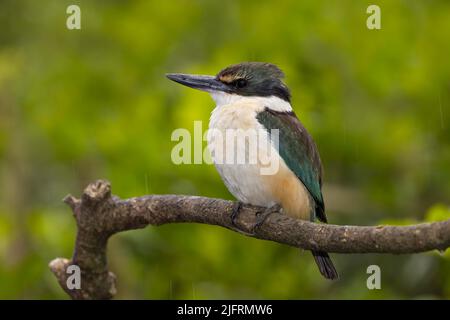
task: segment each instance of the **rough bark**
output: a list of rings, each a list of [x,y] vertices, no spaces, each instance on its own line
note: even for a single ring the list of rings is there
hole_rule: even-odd
[[[450,220],[406,226],[341,226],[320,224],[294,219],[282,214],[271,214],[258,230],[253,229],[257,215],[263,208],[248,206],[242,206],[235,227],[230,219],[235,203],[231,201],[193,196],[171,195],[151,195],[123,200],[111,195],[110,183],[100,180],[90,184],[85,190],[80,200],[70,195],[63,200],[72,208],[77,224],[77,235],[72,259],[57,258],[50,262],[49,266],[61,286],[72,299],[111,299],[116,293],[115,285],[116,279],[113,273],[108,271],[106,253],[107,243],[109,236],[122,231],[143,228],[149,225],[158,225],[184,222],[209,224],[227,228],[255,238],[273,241],[308,250],[317,250],[338,253],[390,253],[395,254],[416,253],[437,249],[442,251],[450,246]],[[67,289],[67,278],[71,275],[66,272],[69,265],[78,265],[81,271],[81,289]]]

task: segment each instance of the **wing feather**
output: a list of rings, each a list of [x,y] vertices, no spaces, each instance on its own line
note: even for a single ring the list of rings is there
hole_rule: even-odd
[[[327,222],[327,218],[325,214],[324,202],[321,190],[322,182],[322,167],[320,157],[314,141],[297,117],[294,112],[283,112],[275,111],[267,108],[257,115],[257,120],[270,132],[271,129],[279,129],[279,152],[281,157],[287,165],[303,183],[315,202],[315,210],[314,214],[321,222]]]

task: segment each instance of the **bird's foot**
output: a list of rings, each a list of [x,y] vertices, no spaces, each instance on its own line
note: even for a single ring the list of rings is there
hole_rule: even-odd
[[[236,227],[238,227],[237,226],[236,222],[241,209],[243,207],[244,203],[240,201],[238,201],[234,204],[231,216],[231,221],[233,226]]]
[[[253,233],[254,232],[261,227],[261,226],[270,215],[274,213],[280,212],[281,208],[282,209],[281,205],[277,204],[274,205],[264,210],[265,211],[259,212],[257,213],[256,222],[252,228]]]

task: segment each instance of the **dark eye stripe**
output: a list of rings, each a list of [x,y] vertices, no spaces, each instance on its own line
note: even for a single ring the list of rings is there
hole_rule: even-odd
[[[238,88],[242,88],[246,86],[247,84],[247,80],[246,80],[242,78],[240,79],[238,79],[233,82],[234,86]]]

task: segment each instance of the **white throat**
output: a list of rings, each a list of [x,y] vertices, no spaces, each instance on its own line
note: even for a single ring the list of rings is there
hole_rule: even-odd
[[[232,94],[220,91],[214,91],[209,93],[216,104],[216,108],[220,108],[224,106],[231,105],[238,103],[244,103],[248,102],[263,106],[275,111],[284,112],[289,112],[293,110],[290,103],[278,97],[274,96],[261,97],[257,96],[243,96],[235,94]]]

